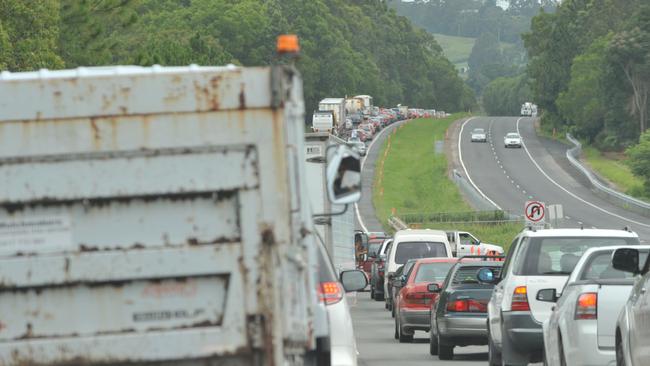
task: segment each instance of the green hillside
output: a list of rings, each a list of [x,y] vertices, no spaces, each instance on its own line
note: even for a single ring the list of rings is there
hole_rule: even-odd
[[[442,34],[434,34],[434,36],[440,46],[441,46],[446,57],[459,69],[463,67],[467,67],[467,62],[473,46],[475,42],[476,38],[451,36]]]

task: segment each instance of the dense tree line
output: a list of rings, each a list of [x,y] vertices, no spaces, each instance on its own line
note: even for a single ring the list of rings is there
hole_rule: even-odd
[[[320,98],[370,93],[378,104],[391,105],[398,103],[455,111],[470,109],[474,103],[474,97],[458,76],[452,64],[447,60],[433,37],[422,30],[414,28],[406,18],[399,16],[381,0],[106,0],[42,0],[26,2],[22,0],[0,0],[0,67],[12,71],[112,64],[163,65],[221,65],[231,63],[241,65],[264,65],[273,62],[276,35],[284,33],[296,33],[300,36],[302,49],[298,65],[303,74],[307,108],[314,108]]]
[[[482,94],[482,104],[485,110],[489,115],[502,116],[514,116],[519,115],[521,109],[521,105],[526,102],[533,100],[527,78],[525,73],[514,77],[504,77],[498,78],[489,83]]]
[[[620,149],[637,142],[640,134],[648,128],[648,95],[650,91],[650,5],[642,0],[619,1],[613,0],[565,0],[555,14],[542,13],[533,19],[531,32],[523,36],[530,59],[528,70],[535,100],[544,110],[543,125],[564,130],[570,130],[580,137],[602,149]]]
[[[542,9],[552,12],[557,4],[556,0],[511,0],[507,9],[503,9],[497,5],[495,0],[441,0],[419,1],[404,3],[398,0],[393,0],[389,3],[401,14],[406,16],[418,25],[432,33],[477,38],[468,60],[469,69],[467,83],[477,94],[481,94],[486,86],[493,80],[498,78],[513,77],[524,72],[527,60],[521,34],[530,30],[531,19]]]

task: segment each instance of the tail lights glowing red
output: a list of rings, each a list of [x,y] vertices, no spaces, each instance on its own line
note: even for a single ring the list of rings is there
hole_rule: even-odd
[[[512,296],[511,311],[530,311],[529,303],[527,297],[527,286],[517,286],[514,291]]]
[[[468,312],[483,313],[487,312],[487,304],[473,299],[464,299],[452,301],[447,304],[447,311],[452,312]]]
[[[343,299],[344,293],[341,286],[338,282],[321,282],[318,291],[319,297],[325,304],[329,305],[337,303]]]
[[[597,319],[597,304],[598,300],[597,293],[590,292],[588,293],[582,293],[579,297],[576,306],[575,315],[575,319]]]

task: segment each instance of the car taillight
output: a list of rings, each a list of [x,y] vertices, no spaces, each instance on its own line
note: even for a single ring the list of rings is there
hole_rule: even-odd
[[[482,313],[487,312],[487,305],[478,301],[471,299],[465,299],[453,301],[448,303],[446,309],[450,312],[471,312]]]
[[[511,306],[511,311],[530,311],[530,308],[527,297],[527,286],[519,286],[514,289]]]
[[[321,282],[318,291],[319,297],[321,301],[322,301],[327,305],[335,304],[342,300],[343,296],[343,292],[341,287],[338,282]]]
[[[575,314],[575,319],[597,319],[597,293],[590,292],[588,293],[582,293],[579,297],[576,305]]]
[[[424,306],[428,306],[434,296],[434,294],[426,292],[427,293],[421,292],[409,292],[403,296],[403,300],[399,303],[404,308],[420,308]]]

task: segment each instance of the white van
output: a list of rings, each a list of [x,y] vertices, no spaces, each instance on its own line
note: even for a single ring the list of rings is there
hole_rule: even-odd
[[[392,246],[387,256],[385,267],[386,279],[393,275],[399,267],[406,263],[410,259],[437,257],[452,258],[453,256],[451,247],[448,240],[446,232],[438,230],[429,230],[431,229],[418,230],[406,229],[395,233]],[[384,280],[384,293],[388,293],[387,288],[388,281]]]

